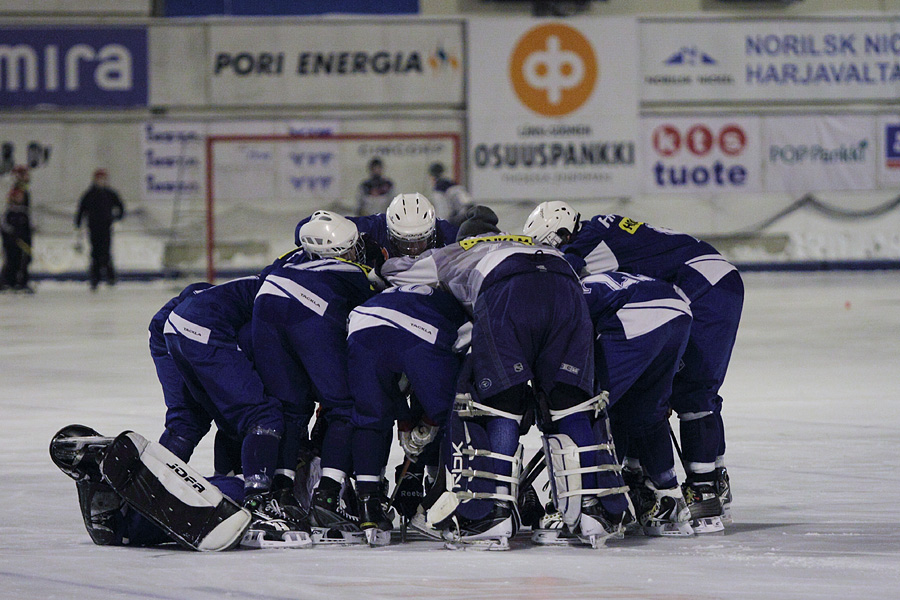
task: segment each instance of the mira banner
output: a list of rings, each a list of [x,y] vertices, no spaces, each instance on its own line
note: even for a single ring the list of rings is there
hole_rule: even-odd
[[[761,125],[759,117],[707,117],[702,115],[694,117],[650,117],[642,119],[643,191],[648,192],[688,192],[694,194],[715,194],[725,192],[762,192],[761,138]]]
[[[469,131],[468,161],[472,194],[477,198],[545,200],[563,198],[591,198],[634,195],[638,189],[637,139],[638,135],[638,92],[637,25],[633,19],[568,19],[564,21],[483,18],[470,20],[468,29],[469,69],[468,93]]]
[[[792,116],[788,117],[769,117],[764,119],[763,131],[766,177],[766,191],[790,193],[794,195],[817,191],[868,190],[876,189],[876,162],[880,159],[877,149],[877,120],[870,116]]]
[[[67,106],[140,106],[148,104],[148,55],[147,32],[145,27],[0,27],[0,107]]]
[[[463,78],[462,23],[398,21],[377,24],[335,20],[327,23],[280,25],[215,25],[210,27],[206,69],[209,82],[209,103],[213,105],[269,105],[394,106],[460,106],[463,101],[462,82]]]
[[[900,96],[900,18],[849,17],[800,20],[783,20],[700,21],[644,20],[640,26],[642,101],[738,101],[753,102],[777,100],[894,100]]]

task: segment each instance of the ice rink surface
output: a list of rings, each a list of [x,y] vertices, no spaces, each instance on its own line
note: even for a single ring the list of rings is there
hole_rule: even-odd
[[[156,440],[162,430],[164,405],[146,343],[149,317],[179,290],[170,284],[123,284],[91,294],[85,284],[42,283],[34,296],[0,294],[0,467],[0,598],[288,599],[351,599],[626,598],[673,599],[808,598],[900,598],[900,284],[900,272],[857,274],[748,274],[744,317],[723,394],[735,522],[724,535],[680,540],[631,537],[602,549],[532,547],[526,539],[516,539],[510,552],[448,551],[435,542],[415,542],[383,548],[321,548],[287,551],[239,550],[206,555],[175,549],[136,549],[93,546],[82,526],[74,484],[51,463],[47,451],[49,439],[63,425],[81,422],[109,435],[130,428]],[[207,438],[191,461],[202,473],[211,471],[211,443]],[[528,457],[540,445],[534,431],[524,439]]]

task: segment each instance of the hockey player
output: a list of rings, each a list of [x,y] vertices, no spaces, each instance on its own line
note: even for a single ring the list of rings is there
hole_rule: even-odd
[[[251,319],[254,299],[262,284],[259,276],[252,276],[234,280],[208,288],[186,298],[169,313],[164,330],[167,348],[191,393],[214,419],[219,430],[241,441],[241,461],[245,484],[245,506],[253,512],[261,527],[251,526],[261,545],[291,544],[297,539],[309,539],[309,528],[298,507],[285,503],[285,495],[273,486],[284,422],[280,403],[265,390],[262,382],[250,359],[240,346],[239,332]],[[291,530],[285,533],[264,529],[265,521],[274,517],[291,522]]]
[[[466,190],[458,183],[445,176],[446,169],[442,163],[436,162],[429,166],[428,173],[432,183],[431,195],[436,209],[436,213],[455,225],[461,224],[466,218],[467,209],[474,203]]]
[[[514,506],[520,461],[518,448],[519,426],[530,400],[527,384],[531,380],[540,397],[541,421],[557,504],[569,525],[594,546],[620,532],[627,508],[623,483],[611,489],[599,489],[600,453],[591,418],[598,405],[593,393],[593,349],[590,319],[577,278],[558,250],[535,246],[531,237],[501,234],[495,224],[472,218],[461,225],[458,243],[423,253],[418,259],[400,258],[387,261],[382,272],[395,285],[418,284],[439,285],[451,292],[473,316],[472,371],[475,393],[464,412],[472,417],[465,421],[451,417],[448,432],[448,487],[452,487],[458,500],[455,530],[444,530],[451,542],[498,549],[508,548],[508,540],[515,532]]]
[[[457,227],[442,219],[436,219],[434,208],[429,200],[421,194],[413,193],[396,195],[387,208],[386,212],[347,218],[356,224],[359,232],[385,249],[387,257],[406,256],[415,256],[430,248],[442,247],[455,241]],[[301,246],[299,231],[310,219],[306,218],[299,222],[295,231],[295,245]]]
[[[673,285],[647,277],[617,272],[609,272],[583,278],[582,284],[588,292],[585,296],[594,327],[595,341],[595,389],[608,391],[609,412],[614,425],[612,429],[619,457],[624,455],[626,482],[629,472],[635,474],[631,481],[638,521],[647,536],[691,535],[689,512],[675,474],[673,449],[669,437],[668,412],[673,378],[687,343],[692,318],[689,303]]]
[[[253,347],[259,371],[267,388],[284,408],[286,430],[282,450],[283,470],[276,476],[293,478],[297,457],[318,397],[326,424],[321,455],[322,477],[313,497],[311,515],[317,540],[330,541],[325,536],[329,529],[358,533],[357,520],[340,506],[341,487],[352,470],[350,442],[352,429],[350,423],[353,403],[347,375],[347,321],[350,311],[384,287],[372,268],[358,261],[364,260],[365,246],[354,223],[331,211],[316,211],[298,233],[302,248],[266,274],[253,305]]]
[[[684,490],[692,517],[692,525],[697,533],[722,531],[722,516],[729,516],[731,493],[724,462],[725,440],[721,412],[722,399],[718,392],[723,382],[735,340],[742,308],[744,291],[742,280],[737,270],[710,245],[685,234],[655,227],[617,215],[599,215],[588,221],[579,221],[580,215],[564,201],[541,203],[529,216],[524,231],[541,242],[561,249],[577,271],[584,273],[599,273],[615,270],[648,276],[674,284],[684,292],[690,301],[693,318],[690,336],[683,357],[683,367],[675,377],[671,404],[679,418],[684,461],[688,472]]]
[[[243,499],[243,483],[239,478],[218,476],[206,480],[183,461],[160,445],[149,441],[134,432],[127,431],[114,438],[103,436],[93,429],[80,425],[68,425],[55,434],[50,443],[51,460],[67,475],[75,480],[84,524],[93,542],[98,545],[133,546],[151,546],[174,542],[193,550],[214,551],[229,549],[242,541],[254,547],[254,537],[245,535],[252,518],[250,513],[238,505]],[[267,525],[274,530],[288,529],[287,523],[274,518]]]
[[[348,369],[351,374],[350,387],[354,400],[352,449],[360,506],[360,520],[370,545],[386,545],[390,540],[391,525],[382,508],[381,490],[382,474],[388,459],[392,424],[406,409],[406,399],[398,384],[404,373],[417,402],[425,413],[414,427],[401,428],[399,435],[405,455],[414,461],[435,437],[452,410],[461,358],[453,349],[469,322],[464,310],[453,296],[442,290],[423,285],[407,285],[388,289],[354,309],[350,314],[348,333]]]

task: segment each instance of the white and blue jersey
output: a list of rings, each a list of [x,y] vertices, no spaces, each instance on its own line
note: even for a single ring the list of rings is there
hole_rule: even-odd
[[[326,412],[328,423],[325,445],[322,450],[322,467],[350,472],[349,423],[353,405],[347,375],[347,320],[351,310],[377,293],[369,277],[373,270],[365,265],[336,258],[311,260],[301,251],[269,270],[258,292],[253,309],[253,352],[258,371],[268,391],[280,401],[285,419],[285,434],[282,445],[284,466],[295,465],[300,442],[306,435],[306,428],[318,399]]]
[[[585,269],[591,274],[612,271],[644,275],[679,285],[692,300],[700,295],[736,268],[723,257],[710,245],[689,235],[653,226],[617,215],[598,215],[587,221],[582,221],[580,229],[572,241],[560,248],[578,273]]]
[[[177,334],[199,343],[226,348],[239,349],[239,331],[251,319],[254,299],[262,283],[258,276],[250,276],[229,281],[222,284],[210,287],[186,298],[171,311],[167,319],[164,329],[164,334]]]
[[[387,217],[384,212],[365,216],[352,216],[346,217],[356,225],[360,234],[364,234],[388,252],[389,257],[399,256],[391,241],[387,225]],[[455,242],[458,227],[443,219],[436,219],[435,230],[436,236],[435,247],[439,248]],[[295,230],[295,244],[300,245],[299,232],[300,228],[309,221],[309,216],[298,223]]]
[[[405,331],[420,340],[444,350],[452,350],[459,337],[459,329],[468,323],[468,317],[462,307],[453,296],[441,290],[425,285],[406,285],[387,289],[354,309],[350,314],[348,335],[374,327],[388,327]]]

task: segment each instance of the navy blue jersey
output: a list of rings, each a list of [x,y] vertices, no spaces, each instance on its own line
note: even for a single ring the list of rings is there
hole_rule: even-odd
[[[368,300],[354,309],[350,316],[349,334],[372,327],[385,326],[404,330],[439,348],[449,350],[454,346],[458,336],[458,330],[469,320],[461,304],[450,293],[424,285],[405,285],[398,287],[390,288]]]
[[[149,325],[149,342],[151,355],[156,356],[161,356],[167,354],[167,349],[164,336],[164,326],[171,311],[185,299],[206,288],[212,287],[212,284],[205,282],[197,282],[189,285],[177,296],[169,300],[153,317]]]
[[[586,291],[585,298],[593,325],[597,333],[613,330],[623,331],[627,340],[638,337],[659,327],[671,320],[682,315],[691,315],[689,301],[676,287],[669,283],[644,276],[617,272],[610,272],[591,275],[583,279],[582,284]]]
[[[205,289],[185,299],[170,312],[165,328],[167,334],[176,333],[198,342],[215,346],[239,349],[238,332],[251,318],[254,299],[263,281],[256,275],[237,279]]]
[[[693,259],[708,255],[720,256],[712,246],[689,235],[650,225],[617,215],[598,215],[590,220],[581,222],[581,228],[570,243],[561,247],[578,273],[584,267],[591,273],[617,271],[645,275],[674,283],[680,268]]]
[[[376,292],[368,278],[369,268],[360,264],[336,258],[309,260],[303,253],[298,253],[291,259],[279,265],[274,266],[268,273],[259,291],[259,297],[267,300],[274,297],[294,300],[313,313],[337,323],[344,327],[349,313],[353,308],[371,298]],[[280,310],[269,316],[279,319],[283,318],[284,313]],[[294,314],[301,318],[305,313],[301,311]]]
[[[347,218],[356,224],[360,234],[364,234],[387,251],[390,258],[398,255],[391,242],[387,224],[387,218],[385,212],[366,216],[351,216]],[[455,242],[458,227],[443,219],[436,219],[436,240],[435,247],[439,248]],[[295,230],[295,244],[300,245],[299,232],[300,228],[309,221],[309,216],[298,223]]]

